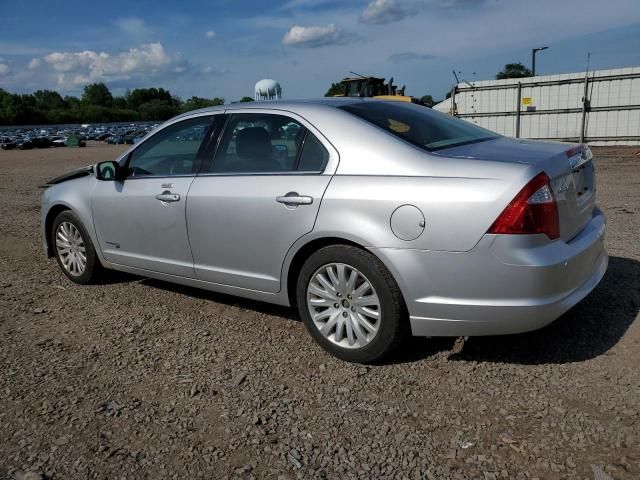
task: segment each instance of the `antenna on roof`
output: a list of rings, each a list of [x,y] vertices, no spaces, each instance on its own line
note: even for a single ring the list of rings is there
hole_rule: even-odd
[[[365,76],[352,71],[349,72],[352,74],[358,76],[362,78],[369,78]]]
[[[454,69],[453,71],[452,71],[458,85],[461,82],[459,78]],[[474,88],[475,88],[475,86],[471,84],[471,83],[463,78],[462,81],[462,82],[466,83],[469,87]],[[460,73],[462,72],[457,72]]]

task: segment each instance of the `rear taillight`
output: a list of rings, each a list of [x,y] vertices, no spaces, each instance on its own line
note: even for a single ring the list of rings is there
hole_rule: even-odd
[[[570,158],[581,153],[582,153],[583,150],[585,146],[581,144],[581,145],[576,146],[569,149],[565,151],[566,158]]]
[[[545,173],[541,173],[535,177],[522,189],[493,223],[488,232],[494,234],[533,234],[544,233],[552,240],[559,238],[559,221],[556,201],[550,183],[549,177]]]

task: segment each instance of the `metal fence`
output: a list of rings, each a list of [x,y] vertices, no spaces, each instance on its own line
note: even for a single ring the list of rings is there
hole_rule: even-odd
[[[433,107],[438,110],[454,114],[465,120],[507,136],[566,141],[584,141],[596,145],[640,145],[640,67],[522,78],[459,83],[452,91],[452,97]]]

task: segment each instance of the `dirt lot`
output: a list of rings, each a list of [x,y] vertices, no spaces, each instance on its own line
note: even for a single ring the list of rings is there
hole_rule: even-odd
[[[640,176],[640,149],[596,149],[599,201],[609,220],[607,246],[612,259],[607,275],[591,296],[550,326],[538,332],[518,336],[457,339],[416,339],[386,365],[367,367],[347,364],[329,357],[314,344],[292,310],[123,275],[114,275],[103,285],[81,287],[68,282],[55,263],[42,255],[38,230],[40,183],[69,169],[116,156],[123,147],[91,145],[87,148],[0,152],[0,478],[32,478],[330,478],[527,479],[594,478],[594,469],[615,479],[640,479]]]

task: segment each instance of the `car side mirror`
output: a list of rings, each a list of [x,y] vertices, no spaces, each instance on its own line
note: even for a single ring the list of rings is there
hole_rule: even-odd
[[[122,180],[123,176],[123,170],[119,163],[114,161],[105,161],[97,164],[95,173],[98,180],[105,181],[111,181]]]

